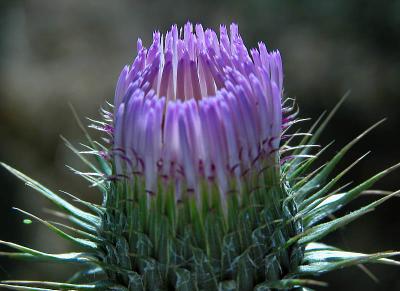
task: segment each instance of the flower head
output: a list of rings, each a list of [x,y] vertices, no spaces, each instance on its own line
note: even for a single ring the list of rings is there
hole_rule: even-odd
[[[191,192],[198,193],[201,181],[216,182],[222,195],[229,191],[229,181],[239,180],[261,166],[270,156],[275,156],[280,140],[282,124],[282,111],[281,107],[283,74],[281,58],[279,52],[268,52],[265,44],[260,42],[257,49],[248,51],[240,35],[236,24],[231,24],[229,32],[225,26],[220,26],[219,38],[213,30],[203,28],[200,24],[194,26],[189,22],[180,31],[175,25],[164,36],[157,32],[153,33],[153,42],[149,49],[143,47],[141,40],[138,41],[138,54],[131,66],[124,66],[118,81],[115,95],[114,130],[114,153],[117,175],[127,175],[138,174],[144,176],[146,190],[150,193],[157,192],[157,180],[172,181],[178,185],[181,193]]]

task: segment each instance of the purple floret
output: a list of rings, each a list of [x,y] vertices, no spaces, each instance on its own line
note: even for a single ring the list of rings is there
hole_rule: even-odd
[[[220,26],[220,37],[212,30],[203,28],[200,24],[194,26],[188,22],[180,32],[175,25],[164,36],[157,32],[153,33],[153,42],[149,49],[145,48],[139,39],[138,44],[138,53],[132,65],[124,67],[117,82],[114,104],[114,133],[113,145],[114,159],[117,175],[123,176],[142,175],[148,192],[153,193],[157,192],[157,184],[159,180],[176,183],[180,192],[178,196],[184,193],[198,193],[200,184],[204,181],[216,184],[222,194],[229,192],[229,181],[236,180],[240,182],[253,169],[260,169],[272,156],[277,154],[282,132],[282,107],[283,77],[281,56],[278,51],[268,52],[264,44],[260,42],[257,49],[247,50],[240,35],[236,24],[231,24],[229,34],[225,26]]]

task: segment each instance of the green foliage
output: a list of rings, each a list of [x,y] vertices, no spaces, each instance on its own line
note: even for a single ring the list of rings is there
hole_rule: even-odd
[[[343,99],[319,126],[321,117],[293,148],[289,144],[301,134],[297,133],[282,147],[273,164],[269,163],[241,185],[240,193],[231,193],[226,200],[221,198],[216,186],[204,183],[200,197],[186,196],[177,205],[173,186],[160,180],[157,195],[146,194],[142,177],[136,176],[132,179],[108,179],[113,172],[113,165],[101,157],[100,152],[107,149],[91,139],[85,129],[89,144],[82,152],[64,139],[67,146],[79,157],[90,172],[74,171],[100,190],[103,196],[102,205],[91,204],[66,193],[75,203],[69,202],[34,180],[7,165],[1,165],[52,202],[71,224],[49,222],[25,211],[18,209],[26,217],[25,222],[37,221],[62,238],[73,242],[78,251],[61,254],[49,254],[9,242],[0,241],[2,245],[11,248],[15,252],[1,252],[0,255],[23,260],[81,264],[83,269],[64,283],[41,281],[2,281],[0,286],[14,290],[248,290],[287,290],[300,287],[308,291],[307,286],[326,286],[321,282],[306,278],[340,268],[367,263],[376,263],[396,265],[400,263],[389,258],[400,254],[396,252],[382,252],[374,254],[363,254],[344,251],[318,242],[328,234],[364,215],[399,192],[392,193],[344,216],[329,220],[329,216],[350,202],[386,175],[400,166],[396,164],[348,190],[338,184],[341,179],[362,157],[329,180],[330,175],[347,153],[359,140],[380,123],[375,124],[348,144],[329,161],[315,170],[315,164],[326,147],[314,154],[310,154],[324,128],[341,104]],[[292,157],[281,163],[279,159],[287,150],[292,152]]]

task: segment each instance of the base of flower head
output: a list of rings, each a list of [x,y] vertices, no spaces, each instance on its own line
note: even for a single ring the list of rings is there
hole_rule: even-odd
[[[129,252],[136,255],[128,258],[133,270],[146,275],[140,279],[145,281],[146,289],[163,290],[168,285],[177,287],[180,283],[181,271],[188,276],[187,288],[216,290],[229,281],[236,282],[237,290],[246,290],[264,280],[282,276],[282,272],[290,272],[292,267],[289,262],[293,262],[293,255],[299,263],[302,254],[294,254],[296,248],[278,251],[289,238],[301,231],[297,223],[285,223],[281,218],[290,215],[290,211],[283,213],[279,206],[283,197],[287,197],[286,190],[276,183],[276,168],[268,167],[254,175],[254,179],[246,179],[247,183],[242,184],[240,189],[221,197],[217,184],[204,180],[197,195],[194,191],[185,191],[186,195],[175,196],[185,186],[160,180],[157,189],[157,194],[145,190],[143,177],[135,176],[134,181],[124,179],[113,182],[113,193],[107,201],[106,209],[110,209],[120,203],[125,206],[112,216],[113,221],[104,226],[104,234],[112,233],[104,238],[109,241],[115,239],[115,224],[127,232],[123,236],[128,238]],[[274,271],[264,269],[269,265],[273,266]],[[131,284],[128,277],[122,284]],[[278,250],[276,255],[271,255],[272,250]],[[285,221],[294,218],[290,216]]]

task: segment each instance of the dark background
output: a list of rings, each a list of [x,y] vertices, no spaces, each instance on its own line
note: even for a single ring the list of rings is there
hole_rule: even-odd
[[[106,100],[112,100],[115,82],[123,65],[132,61],[136,53],[136,39],[140,36],[148,46],[153,30],[159,29],[163,32],[174,23],[181,25],[188,20],[216,29],[219,23],[237,22],[248,47],[254,47],[260,39],[271,49],[279,49],[283,55],[286,96],[296,97],[302,111],[302,116],[315,118],[325,109],[331,108],[347,90],[352,89],[352,93],[327,130],[321,141],[323,145],[335,139],[335,144],[324,158],[327,159],[344,144],[374,122],[384,117],[389,119],[357,145],[340,166],[344,167],[368,150],[373,152],[353,170],[346,181],[361,181],[400,160],[399,117],[400,45],[400,1],[351,1],[347,0],[325,1],[264,1],[260,0],[240,1],[190,1],[186,0],[166,1],[40,0],[32,1],[2,1],[0,8],[0,160],[12,165],[56,190],[62,189],[94,201],[99,200],[99,195],[65,168],[65,164],[78,165],[77,161],[64,146],[58,134],[62,134],[76,143],[83,139],[68,106],[70,101],[82,116],[98,117],[98,109]],[[0,239],[21,243],[44,251],[57,252],[67,250],[68,246],[37,224],[25,225],[21,222],[25,217],[12,210],[13,205],[45,217],[49,216],[42,211],[50,206],[44,199],[18,181],[4,170],[0,168]],[[349,250],[364,252],[374,252],[382,250],[400,250],[400,198],[394,198],[376,210],[324,240]],[[400,268],[382,265],[368,267],[382,281],[376,284],[357,267],[333,272],[319,278],[331,284],[324,290],[400,290]],[[63,279],[73,271],[62,266],[26,263],[22,264],[0,259],[0,279]],[[395,172],[378,183],[375,188],[395,190],[400,188],[400,172]],[[375,197],[365,196],[352,203],[343,213],[367,203]]]

